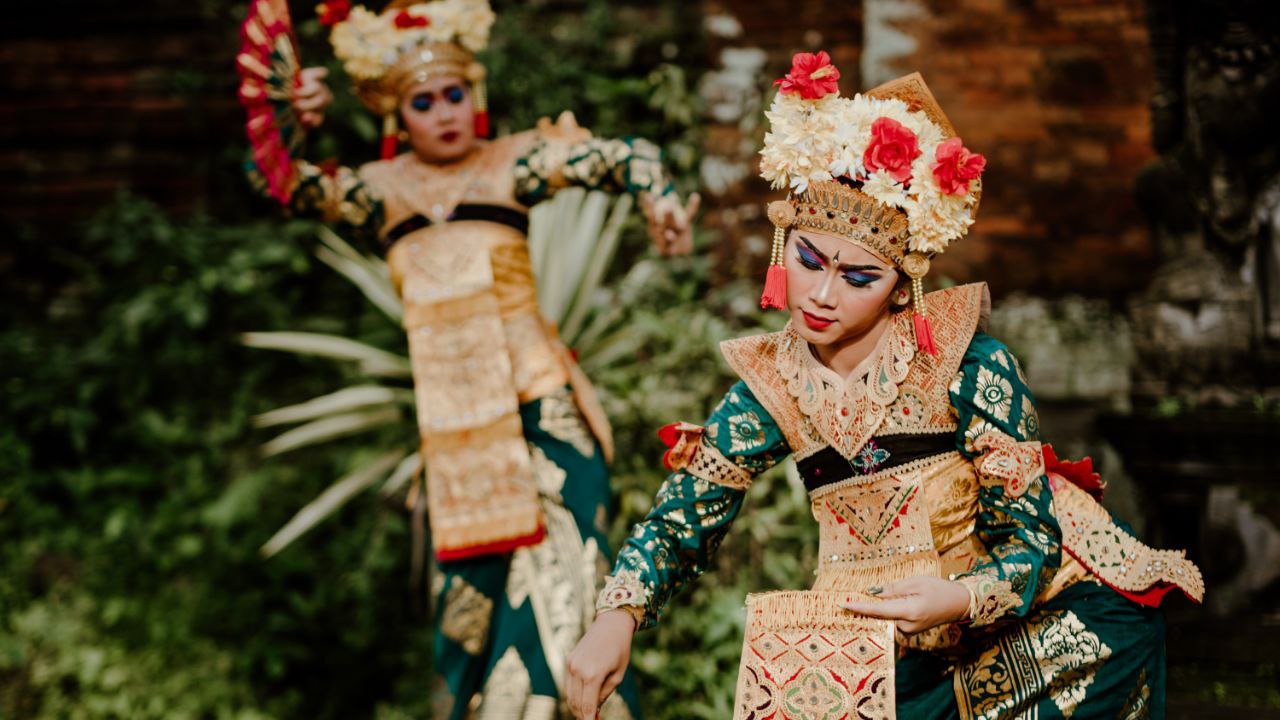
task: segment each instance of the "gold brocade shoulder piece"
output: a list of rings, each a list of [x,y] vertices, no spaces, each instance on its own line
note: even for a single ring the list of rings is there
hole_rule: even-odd
[[[746,337],[725,341],[720,344],[720,349],[728,364],[748,386],[778,425],[793,452],[799,455],[815,442],[804,432],[804,420],[794,400],[786,390],[786,384],[779,373],[777,360],[780,348],[795,336],[789,327],[783,331]]]
[[[829,444],[849,460],[855,457],[868,439],[876,435],[897,435],[955,431],[956,427],[947,391],[989,303],[986,284],[976,283],[934,292],[927,296],[939,355],[916,354],[910,314],[898,314],[871,357],[847,378],[842,378],[815,359],[808,345],[790,324],[780,332],[723,342],[720,349],[731,367],[738,373],[777,422],[799,460]]]
[[[956,422],[950,402],[949,387],[957,372],[974,334],[984,327],[990,307],[989,292],[986,283],[972,283],[927,294],[929,314],[938,355],[918,354],[912,363],[910,371],[898,387],[897,397],[886,413],[883,422],[874,434],[886,436],[951,432],[956,431]],[[908,326],[910,318],[899,318]]]

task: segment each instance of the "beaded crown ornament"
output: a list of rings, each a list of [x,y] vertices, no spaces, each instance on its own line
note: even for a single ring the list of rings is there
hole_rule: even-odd
[[[795,54],[790,72],[774,84],[781,87],[766,114],[771,126],[761,151],[761,174],[776,189],[787,188],[788,198],[770,203],[766,213],[776,229],[761,307],[786,308],[785,233],[790,227],[805,227],[836,234],[901,269],[912,281],[913,325],[920,349],[936,355],[924,300],[923,281],[933,256],[945,251],[951,242],[964,236],[974,219],[981,196],[985,157],[967,150],[919,74],[908,75],[851,98],[840,97],[837,82],[841,75],[826,52]]]
[[[362,6],[352,6],[349,0],[328,0],[317,8],[322,23],[331,27],[331,40],[335,53],[354,82],[357,96],[368,109],[383,117],[382,158],[387,159],[395,155],[398,140],[397,111],[402,95],[416,84],[443,75],[458,75],[472,87],[476,137],[486,137],[489,131],[485,69],[473,55],[488,46],[490,28],[496,18],[486,0],[435,0],[428,2],[393,0],[383,12],[376,13]]]

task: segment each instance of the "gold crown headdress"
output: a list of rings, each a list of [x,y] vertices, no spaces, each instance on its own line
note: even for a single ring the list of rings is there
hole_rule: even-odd
[[[332,26],[331,39],[335,53],[355,83],[357,96],[366,107],[384,118],[382,156],[387,159],[395,154],[397,135],[396,113],[403,93],[416,84],[441,75],[458,75],[472,85],[475,113],[476,136],[487,136],[489,129],[484,67],[474,59],[474,54],[487,46],[495,16],[486,0],[433,0],[429,2],[395,0],[380,14],[359,6],[352,7],[349,0],[328,0],[318,8],[322,23]]]
[[[788,187],[788,199],[769,203],[768,216],[775,227],[773,250],[761,307],[786,308],[786,284],[783,250],[786,230],[796,225],[834,233],[900,268],[911,279],[917,341],[924,352],[935,352],[924,302],[922,277],[928,272],[931,257],[946,250],[950,242],[963,236],[973,221],[981,195],[981,175],[986,159],[966,149],[918,73],[903,77],[852,98],[839,97],[837,82],[840,76],[826,52],[796,54],[790,73],[775,83],[781,87],[766,115],[772,124],[761,152],[761,175],[776,188]]]

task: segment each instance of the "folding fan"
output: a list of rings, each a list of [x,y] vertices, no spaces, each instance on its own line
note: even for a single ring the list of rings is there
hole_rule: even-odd
[[[242,46],[236,60],[240,77],[239,98],[248,115],[246,127],[255,163],[266,180],[270,195],[283,204],[288,201],[294,180],[293,156],[301,144],[304,134],[290,104],[301,67],[286,0],[252,0],[248,15],[241,28]]]

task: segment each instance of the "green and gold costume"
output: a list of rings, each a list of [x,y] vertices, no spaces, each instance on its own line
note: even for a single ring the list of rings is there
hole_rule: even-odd
[[[898,314],[872,354],[846,379],[825,368],[791,326],[778,333],[725,342],[724,354],[740,377],[703,426],[679,425],[669,458],[677,470],[664,481],[653,508],[620,549],[613,575],[598,601],[601,609],[626,609],[652,627],[676,591],[703,572],[739,511],[754,476],[794,454],[820,526],[820,564],[812,590],[752,601],[735,718],[797,717],[885,717],[853,671],[876,677],[873,633],[838,641],[839,607],[823,610],[823,597],[850,597],[878,585],[916,575],[938,575],[966,584],[974,600],[969,621],[899,638],[893,672],[898,718],[1130,718],[1163,716],[1164,678],[1163,621],[1150,593],[1177,586],[1196,598],[1204,593],[1199,572],[1178,553],[1151,550],[1132,538],[1084,491],[1044,468],[1035,403],[1016,360],[1006,347],[981,329],[987,303],[985,284],[930,293],[928,301],[938,355],[917,353],[907,313]],[[833,617],[794,637],[781,632],[752,634],[752,621],[793,629],[800,615],[820,619],[824,611]]]

